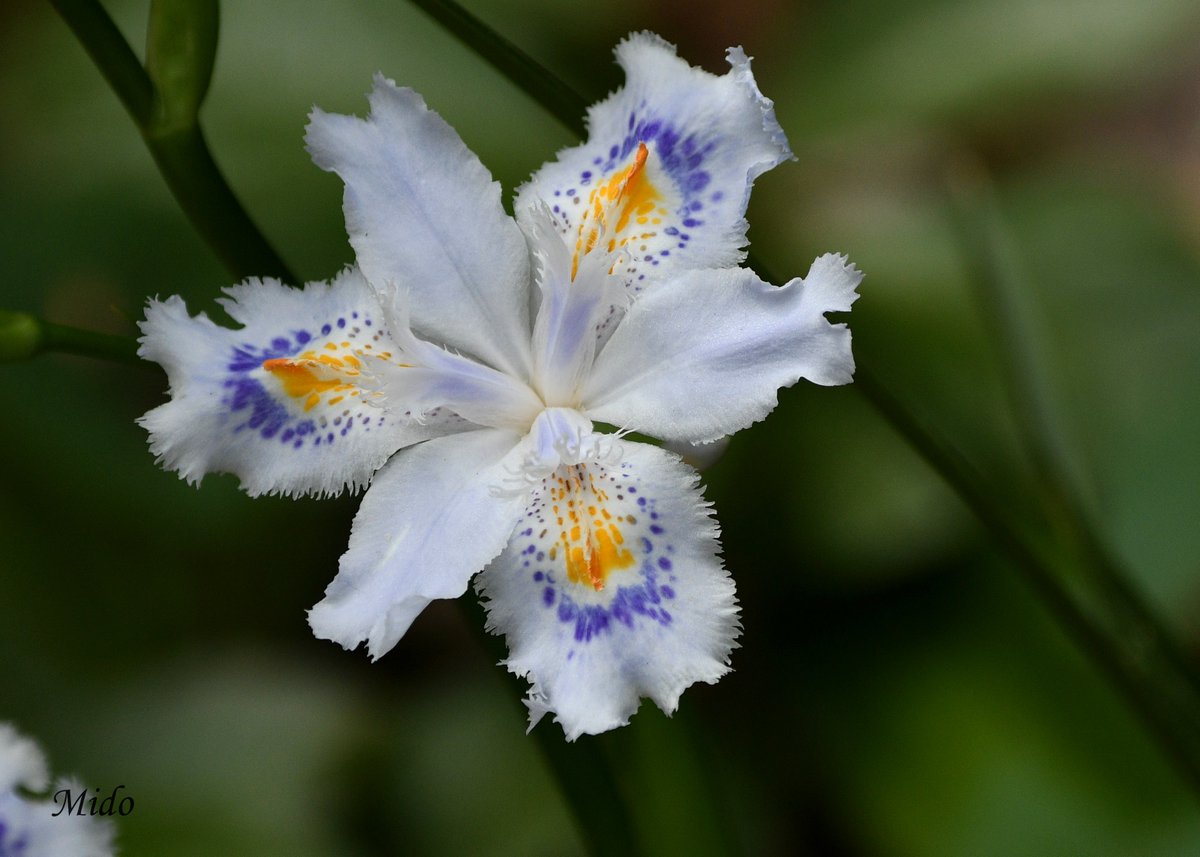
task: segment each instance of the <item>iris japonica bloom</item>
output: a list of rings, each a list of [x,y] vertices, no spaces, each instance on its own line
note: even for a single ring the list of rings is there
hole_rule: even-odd
[[[670,451],[623,437],[630,430],[674,443],[706,444],[744,428],[771,412],[779,388],[803,378],[827,386],[852,380],[850,332],[823,314],[850,309],[861,275],[840,256],[819,257],[806,277],[776,288],[742,267],[746,208],[753,179],[792,155],[741,48],[728,51],[731,71],[720,77],[689,66],[659,37],[638,33],[616,48],[628,83],[589,111],[589,140],[559,153],[517,191],[514,220],[502,209],[499,186],[451,128],[413,92],[377,76],[367,119],[313,111],[306,142],[316,164],[345,181],[344,212],[357,263],[331,281],[294,290],[266,278],[230,288],[221,304],[243,328],[230,331],[188,311],[179,297],[149,303],[140,353],[167,368],[172,400],[142,417],[156,455],[191,483],[215,470],[237,473],[248,493],[331,494],[368,485],[337,575],[308,617],[316,635],[379,657],[394,646],[431,599],[460,597],[473,577],[488,609],[490,629],[508,637],[510,671],[529,679],[530,726],[552,711],[570,739],[623,725],[646,696],[670,714],[686,686],[723,676],[740,627],[733,585],[719,558],[718,530],[693,469]]]
[[[0,722],[0,857],[64,857],[68,855],[87,855],[91,857],[112,857],[113,826],[103,819],[67,810],[60,794],[68,790],[76,798],[86,791],[78,782],[67,779],[56,780],[52,791],[46,758],[35,742],[19,733],[9,724]],[[51,792],[55,800],[38,800],[25,792]]]

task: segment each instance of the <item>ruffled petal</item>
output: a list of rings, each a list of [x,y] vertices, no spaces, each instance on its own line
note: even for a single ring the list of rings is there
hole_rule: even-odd
[[[746,269],[731,269],[694,272],[662,284],[635,301],[597,359],[584,393],[583,410],[589,417],[667,440],[703,443],[737,431],[766,416],[777,404],[777,390],[802,378],[824,385],[849,383],[854,370],[850,332],[845,324],[831,324],[823,317],[826,312],[848,310],[857,296],[855,290],[863,275],[841,256],[828,254],[815,260],[807,276],[782,287],[771,286]]]
[[[561,151],[556,161],[543,167],[519,191],[516,210],[524,226],[529,211],[540,202],[549,205],[576,260],[598,249],[619,253],[616,270],[635,290],[678,269],[729,266],[742,260],[747,226],[744,216],[754,178],[792,156],[770,102],[757,88],[748,59],[739,47],[728,50],[731,71],[719,77],[695,68],[676,56],[674,47],[651,33],[630,35],[615,51],[627,78],[626,86],[589,110],[589,139],[585,144]]]
[[[365,640],[373,660],[392,648],[431,599],[454,598],[464,593],[470,578],[503,550],[524,505],[526,491],[508,489],[525,453],[517,433],[492,428],[434,439],[403,451],[378,472],[355,518],[348,551],[342,556],[339,573],[327,589],[323,600],[309,611],[308,620],[315,634],[352,650]]]
[[[349,268],[330,283],[310,283],[302,289],[287,288],[275,280],[252,280],[228,290],[223,306],[243,327],[235,330],[217,326],[204,313],[191,317],[179,296],[148,302],[139,356],[160,363],[167,372],[171,400],[138,420],[149,431],[151,450],[171,469],[193,484],[212,471],[238,474],[247,493],[336,494],[346,487],[357,489],[398,448],[431,435],[458,429],[451,414],[434,414],[416,422],[413,414],[385,407],[379,395],[370,389],[375,369],[394,357],[395,344],[388,333],[377,298],[358,271]]]
[[[347,228],[359,265],[370,282],[381,289],[391,282],[413,293],[412,325],[423,337],[467,352],[514,376],[529,377],[528,254],[522,232],[502,208],[499,186],[454,130],[415,93],[377,74],[367,120],[314,110],[307,130],[306,143],[317,166],[340,175],[345,183],[344,205]]]
[[[0,723],[0,793],[14,790],[17,786],[37,792],[43,791],[49,784],[49,773],[46,760],[41,750],[33,740],[21,734],[8,723]]]
[[[696,681],[713,683],[725,673],[739,627],[733,583],[719,560],[718,527],[697,487],[697,474],[672,454],[644,444],[623,443],[606,459],[562,466],[534,490],[510,543],[477,581],[489,613],[489,630],[506,635],[510,651],[507,668],[532,682],[527,703],[531,727],[546,713],[553,713],[570,741],[582,734],[596,734],[627,723],[643,697],[649,697],[668,715],[676,709],[681,692]]]

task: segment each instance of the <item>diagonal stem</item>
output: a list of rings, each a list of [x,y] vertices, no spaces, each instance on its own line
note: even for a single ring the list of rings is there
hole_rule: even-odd
[[[1006,393],[1044,504],[1046,517],[1062,534],[1062,538],[1082,560],[1082,572],[1088,575],[1097,595],[1126,606],[1127,635],[1136,639],[1156,634],[1154,615],[1138,591],[1130,584],[1129,575],[1096,529],[1067,454],[1068,444],[1053,405],[1054,398],[1046,368],[1047,359],[1040,345],[1048,340],[1029,301],[1032,290],[995,196],[995,191],[982,165],[964,157],[952,168],[947,186],[955,229],[984,310],[983,316],[997,345]],[[1172,645],[1168,654],[1177,664],[1180,672],[1200,693],[1200,678],[1180,649]]]
[[[1047,340],[1040,332],[1035,312],[1027,305],[1030,287],[983,167],[965,162],[957,165],[948,187],[954,222],[998,349],[1007,395],[1037,483],[1045,517],[1068,554],[1058,564],[1057,577],[1089,615],[1087,624],[1108,627],[1107,638],[1120,644],[1107,657],[1122,661],[1133,678],[1124,689],[1134,704],[1142,707],[1149,720],[1160,723],[1160,738],[1166,743],[1184,744],[1172,755],[1193,757],[1200,753],[1200,678],[1176,640],[1168,634],[1096,528],[1068,462],[1066,442],[1052,404],[1053,397],[1040,344]],[[1195,771],[1189,771],[1194,782],[1198,781]]]
[[[163,101],[152,80],[103,7],[95,0],[50,0],[115,91],[137,127],[168,186],[190,221],[227,269],[237,280],[252,276],[273,276],[292,282],[297,280],[246,212],[213,159],[194,112],[182,116]]]
[[[1128,587],[1112,591],[1091,585],[1087,563],[1095,557],[1062,557],[1011,510],[994,501],[987,479],[952,446],[919,420],[862,365],[856,373],[855,386],[897,433],[937,472],[976,517],[996,545],[1012,560],[1061,626],[1073,636],[1144,721],[1182,777],[1200,792],[1200,701],[1188,666],[1180,660],[1176,644],[1139,599],[1126,597]]]
[[[571,131],[580,137],[586,134],[585,120],[587,104],[577,92],[542,65],[453,0],[410,0],[414,5],[418,6],[470,49],[486,60],[539,104],[557,118]]]

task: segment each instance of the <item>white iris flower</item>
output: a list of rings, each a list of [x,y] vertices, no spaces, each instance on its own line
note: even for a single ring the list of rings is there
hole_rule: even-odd
[[[231,331],[188,313],[180,297],[149,303],[140,353],[167,368],[172,399],[141,418],[157,456],[191,483],[212,471],[234,472],[249,493],[331,494],[369,484],[336,577],[308,617],[315,634],[352,649],[365,641],[373,659],[392,648],[431,599],[460,597],[474,576],[489,611],[489,628],[508,637],[510,670],[529,679],[530,724],[552,711],[570,739],[624,725],[645,695],[670,714],[686,686],[723,676],[740,626],[733,585],[719,558],[718,529],[691,468],[664,449],[596,431],[593,420],[676,443],[708,443],[763,419],[775,407],[777,390],[802,378],[824,385],[848,383],[853,371],[849,331],[823,314],[850,309],[861,275],[840,256],[823,255],[805,277],[776,288],[741,266],[747,226],[744,216],[752,181],[791,155],[769,100],[759,92],[742,49],[729,50],[730,72],[718,77],[691,67],[657,36],[638,33],[616,48],[627,86],[589,110],[589,140],[541,168],[517,193],[514,220],[502,209],[499,186],[453,130],[414,93],[377,76],[367,119],[313,112],[306,141],[316,163],[345,181],[345,218],[357,264],[331,281],[293,290],[271,280],[252,280],[228,290],[222,305],[244,327]]]

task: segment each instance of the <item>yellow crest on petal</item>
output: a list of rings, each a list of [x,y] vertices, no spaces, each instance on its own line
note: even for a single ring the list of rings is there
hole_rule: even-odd
[[[602,235],[608,237],[606,251],[612,253],[634,241],[641,241],[654,237],[663,217],[667,215],[663,194],[650,177],[647,167],[650,153],[645,143],[639,143],[632,161],[624,168],[615,172],[591,190],[579,222],[572,263],[572,280],[577,275],[581,258],[592,252]]]
[[[632,553],[626,546],[621,524],[636,524],[632,515],[613,515],[607,507],[609,496],[603,488],[597,487],[592,476],[584,466],[576,465],[561,470],[554,477],[550,492],[551,509],[560,531],[557,543],[549,552],[550,560],[556,559],[561,549],[568,581],[602,591],[612,572],[631,567],[636,562]]]

